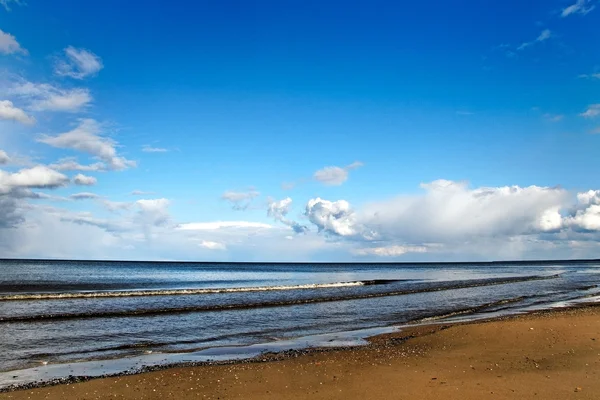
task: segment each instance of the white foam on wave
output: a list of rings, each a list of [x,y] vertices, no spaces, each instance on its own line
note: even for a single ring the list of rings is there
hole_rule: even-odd
[[[366,283],[362,281],[354,281],[350,282],[319,283],[309,284],[250,287],[220,288],[179,289],[167,290],[162,289],[152,290],[116,291],[80,292],[48,293],[34,293],[20,294],[0,295],[0,301],[44,300],[65,299],[101,298],[124,297],[157,296],[182,295],[194,295],[224,293],[272,291],[332,288],[344,287],[362,286]]]

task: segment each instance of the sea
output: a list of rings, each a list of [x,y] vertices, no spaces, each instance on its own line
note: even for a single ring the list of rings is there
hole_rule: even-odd
[[[360,345],[370,335],[397,330],[408,324],[466,321],[600,301],[600,261],[422,264],[392,263],[310,264],[77,261],[0,260],[0,388],[79,375],[92,376],[116,374],[151,366],[195,362],[233,360],[258,356],[264,352],[315,347]]]

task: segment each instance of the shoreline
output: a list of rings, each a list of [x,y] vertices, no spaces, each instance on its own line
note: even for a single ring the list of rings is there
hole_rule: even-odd
[[[559,308],[553,308],[468,321],[446,322],[444,320],[404,325],[395,332],[391,332],[365,337],[366,344],[347,346],[323,347],[312,347],[271,352],[266,352],[250,358],[215,361],[187,362],[159,365],[144,365],[140,368],[134,370],[96,376],[74,376],[44,381],[8,386],[0,388],[0,399],[7,395],[34,390],[44,390],[50,388],[99,381],[129,377],[135,379],[154,373],[167,373],[172,370],[187,369],[205,369],[230,367],[253,366],[297,360],[318,356],[327,358],[328,355],[337,356],[354,352],[381,352],[430,335],[434,335],[451,328],[477,326],[484,326],[491,323],[502,324],[513,321],[521,321],[560,318],[573,313],[596,313],[600,318],[600,303],[583,303]]]

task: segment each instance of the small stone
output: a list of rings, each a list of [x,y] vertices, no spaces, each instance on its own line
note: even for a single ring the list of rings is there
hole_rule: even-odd
[[[576,387],[574,391],[577,392],[581,392],[582,390],[582,388],[580,387]]]

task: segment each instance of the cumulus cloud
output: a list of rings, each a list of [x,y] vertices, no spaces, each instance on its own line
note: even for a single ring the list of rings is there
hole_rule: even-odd
[[[591,0],[577,0],[575,3],[563,9],[561,15],[563,18],[572,15],[576,14],[585,15],[592,11],[596,7],[593,5]]]
[[[86,192],[82,192],[80,193],[76,193],[69,196],[70,199],[77,200],[95,200],[100,198],[100,196],[94,193]]]
[[[466,182],[439,180],[421,185],[424,192],[422,196],[401,197],[384,202],[370,204],[362,211],[360,219],[384,237],[399,239],[406,238],[409,243],[464,240],[482,236],[512,236],[550,230],[553,212],[560,208],[568,201],[569,193],[563,189],[533,186],[525,187],[514,186],[470,189]]]
[[[523,50],[526,48],[531,46],[545,41],[552,37],[552,32],[548,29],[544,29],[538,36],[535,40],[529,42],[525,42],[520,45],[517,49],[518,50]]]
[[[309,228],[295,221],[288,219],[287,216],[290,210],[292,203],[292,199],[289,197],[279,201],[275,201],[269,198],[269,202],[267,211],[267,215],[289,227],[293,229],[297,233],[305,233]]]
[[[13,54],[21,54],[25,55],[28,54],[27,50],[21,47],[14,36],[1,30],[0,31],[0,53],[8,55]]]
[[[329,166],[325,167],[322,169],[315,172],[313,176],[314,179],[324,184],[324,185],[333,186],[341,185],[348,179],[349,171],[363,166],[362,162],[355,162],[345,167]]]
[[[70,77],[76,79],[83,79],[87,77],[95,75],[103,68],[103,64],[101,58],[89,50],[70,46],[64,49],[64,58],[57,60],[54,67],[55,75]]]
[[[14,173],[10,173],[0,170],[0,194],[5,194],[17,188],[22,188],[53,189],[65,186],[69,183],[68,177],[43,165],[39,165],[31,168],[22,169]]]
[[[95,177],[83,175],[84,174],[78,174],[73,178],[73,182],[77,185],[88,186],[94,185],[97,183],[97,179]]]
[[[356,220],[356,216],[349,203],[344,200],[332,201],[324,200],[319,198],[309,200],[306,206],[305,213],[311,223],[312,223],[321,231],[340,236],[353,236],[359,234],[359,227]]]
[[[159,153],[168,152],[168,149],[165,148],[155,147],[149,145],[145,145],[141,147],[143,152],[152,153]]]
[[[245,210],[249,208],[253,199],[254,199],[260,195],[260,193],[254,189],[250,189],[250,190],[242,192],[230,191],[226,191],[221,195],[221,199],[229,202],[234,210]]]
[[[591,119],[600,116],[600,103],[598,104],[593,104],[589,105],[586,111],[580,114],[578,114],[582,117]]]
[[[81,111],[93,101],[92,97],[88,89],[82,88],[63,89],[52,85],[43,83],[39,84],[20,79],[18,83],[14,84],[7,92],[12,95],[17,96],[29,102],[29,108],[34,111],[76,112]]]
[[[19,108],[14,106],[12,102],[8,100],[0,101],[0,119],[5,120],[10,120],[15,121],[21,123],[25,125],[31,125],[35,124],[35,119],[32,117],[26,114],[26,112]]]
[[[102,135],[102,130],[100,124],[92,119],[82,119],[77,127],[70,131],[54,136],[45,135],[37,141],[59,148],[71,149],[87,153],[99,159],[105,163],[109,169],[116,170],[123,170],[136,165],[134,161],[128,160],[118,155],[116,149],[117,143],[113,140]]]

